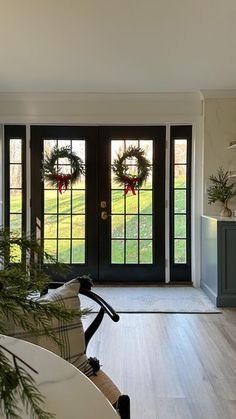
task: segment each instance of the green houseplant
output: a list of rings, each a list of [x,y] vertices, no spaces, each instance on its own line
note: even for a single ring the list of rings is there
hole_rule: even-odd
[[[50,281],[50,277],[48,273],[43,270],[39,261],[43,259],[46,262],[51,262],[55,263],[54,259],[44,251],[40,245],[34,239],[10,233],[7,229],[0,229],[0,333],[7,335],[8,333],[6,325],[8,320],[14,321],[15,325],[37,336],[39,329],[43,329],[44,334],[55,341],[60,345],[56,338],[50,330],[49,326],[50,322],[53,318],[67,322],[75,317],[73,316],[85,314],[86,310],[81,311],[64,309],[55,304],[41,304],[36,300],[28,297],[34,293],[44,291]],[[32,375],[37,372],[23,360],[12,353],[2,345],[0,339],[0,413],[4,415],[7,419],[16,419],[22,417],[17,404],[17,399],[21,399],[23,404],[30,413],[32,419],[48,419],[54,417],[53,414],[44,411],[42,407],[43,397],[37,388]],[[63,269],[63,266],[56,264],[59,270]]]
[[[209,178],[211,185],[207,188],[208,198],[208,202],[211,206],[212,203],[219,202],[223,205],[220,214],[221,216],[228,217],[232,216],[232,212],[230,208],[228,208],[228,201],[236,195],[236,191],[234,183],[230,180],[230,175],[228,171],[226,171],[221,167],[219,167],[216,175],[212,174]]]

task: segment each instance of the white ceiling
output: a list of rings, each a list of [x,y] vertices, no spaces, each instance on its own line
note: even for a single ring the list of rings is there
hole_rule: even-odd
[[[187,92],[205,89],[236,89],[236,0],[0,0],[0,92]]]

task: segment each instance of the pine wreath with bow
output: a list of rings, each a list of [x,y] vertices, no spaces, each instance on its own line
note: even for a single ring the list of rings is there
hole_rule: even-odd
[[[73,152],[70,147],[63,147],[59,149],[56,145],[51,152],[50,155],[46,156],[43,162],[43,167],[42,171],[43,179],[49,182],[53,186],[57,186],[60,193],[67,190],[70,183],[72,184],[79,180],[80,180],[81,176],[85,174],[85,168],[83,160]],[[60,168],[60,164],[58,164],[58,159],[67,158],[69,161],[70,173],[63,173]]]
[[[135,146],[129,146],[122,154],[118,154],[116,159],[114,160],[112,168],[114,175],[114,181],[121,185],[125,185],[125,196],[130,190],[133,195],[136,195],[135,189],[142,186],[147,179],[150,173],[151,165],[149,161],[145,156],[145,150],[139,147]],[[134,158],[137,160],[137,170],[138,174],[134,175],[128,174],[127,171],[129,166],[126,162],[127,159],[131,159]]]

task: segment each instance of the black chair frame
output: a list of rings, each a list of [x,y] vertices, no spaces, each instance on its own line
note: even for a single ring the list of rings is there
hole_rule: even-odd
[[[118,322],[120,318],[113,308],[101,297],[97,294],[91,291],[91,287],[87,285],[84,288],[82,282],[81,284],[79,293],[91,299],[95,302],[100,306],[98,313],[91,323],[85,331],[85,340],[86,350],[89,343],[91,339],[99,327],[103,319],[105,313],[115,322]],[[130,400],[128,395],[121,395],[118,400],[115,407],[119,414],[122,419],[130,419]],[[48,287],[44,293],[47,293],[48,289],[55,289],[64,284],[63,282],[57,282],[55,281],[50,283]]]

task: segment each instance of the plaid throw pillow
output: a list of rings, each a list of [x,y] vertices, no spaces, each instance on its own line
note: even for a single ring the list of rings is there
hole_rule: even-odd
[[[54,319],[52,320],[50,329],[52,330],[62,344],[61,348],[53,341],[42,334],[36,337],[12,325],[10,327],[9,335],[21,339],[31,342],[51,351],[60,356],[81,370],[85,374],[90,377],[93,373],[93,369],[89,362],[85,353],[85,343],[84,332],[81,318],[78,316],[68,323]],[[72,309],[80,309],[80,302],[79,297],[80,283],[78,279],[73,279],[62,286],[42,297],[37,301],[51,303],[55,303],[65,308]]]

